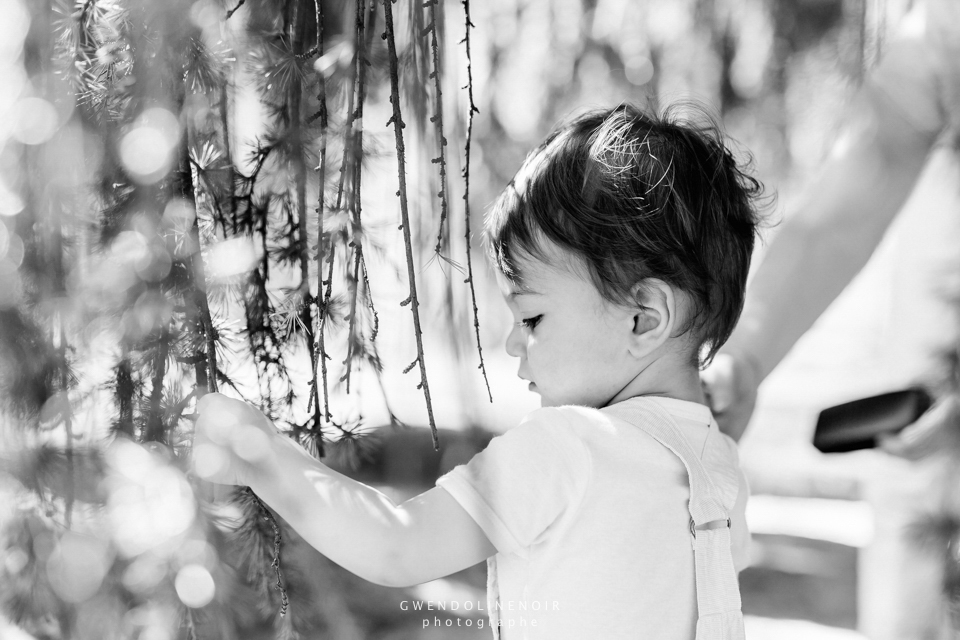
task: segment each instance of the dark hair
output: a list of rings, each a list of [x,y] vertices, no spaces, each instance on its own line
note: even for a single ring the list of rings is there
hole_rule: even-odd
[[[545,238],[582,259],[601,295],[613,303],[640,305],[637,285],[647,278],[658,278],[690,295],[693,310],[682,332],[692,331],[696,341],[696,357],[706,347],[701,363],[707,364],[730,335],[743,307],[745,285],[759,219],[754,203],[762,192],[762,185],[743,171],[726,147],[716,124],[680,123],[673,109],[655,117],[627,104],[612,109],[588,113],[557,129],[529,156],[487,215],[484,236],[497,267],[510,280],[522,284],[517,258],[528,257],[547,260],[541,242]]]

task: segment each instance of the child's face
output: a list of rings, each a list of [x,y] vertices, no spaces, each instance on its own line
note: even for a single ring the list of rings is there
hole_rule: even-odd
[[[519,266],[523,275],[523,289],[519,288],[501,275],[498,280],[501,291],[516,321],[506,342],[507,353],[520,359],[518,376],[531,382],[530,389],[540,395],[542,406],[572,404],[595,407],[605,406],[638,374],[636,361],[628,352],[629,339],[635,326],[632,310],[611,303],[604,299],[585,274],[580,276],[576,259],[556,247],[549,252],[550,265],[531,258],[520,261]]]

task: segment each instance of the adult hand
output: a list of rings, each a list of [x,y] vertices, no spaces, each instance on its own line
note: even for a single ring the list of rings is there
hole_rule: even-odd
[[[912,424],[896,434],[879,436],[878,441],[879,448],[890,454],[910,460],[916,460],[943,451],[955,451],[960,443],[960,432],[955,428],[960,417],[960,401],[952,395],[939,401]]]
[[[756,369],[750,361],[743,357],[732,353],[718,353],[710,365],[700,375],[712,411],[722,432],[738,441],[746,428],[754,409],[760,380]]]
[[[198,417],[195,425],[192,464],[197,476],[210,482],[232,485],[246,485],[244,475],[254,465],[263,465],[272,454],[271,439],[278,433],[275,427],[263,413],[249,404],[215,393],[209,393],[197,402]]]

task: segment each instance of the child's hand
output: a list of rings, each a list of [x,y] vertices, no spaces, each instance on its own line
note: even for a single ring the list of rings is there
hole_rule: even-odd
[[[244,476],[252,467],[263,464],[273,455],[271,440],[277,433],[276,429],[263,413],[245,402],[229,398],[217,393],[210,393],[201,398],[197,404],[198,418],[195,425],[192,465],[198,476],[208,481],[222,484],[245,485]]]

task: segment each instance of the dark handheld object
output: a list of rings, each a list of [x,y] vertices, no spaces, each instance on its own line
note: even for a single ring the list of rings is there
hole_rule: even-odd
[[[932,398],[924,389],[913,388],[856,400],[828,408],[820,412],[813,440],[814,446],[823,453],[845,452],[876,447],[880,435],[897,433],[918,419],[932,405]]]

